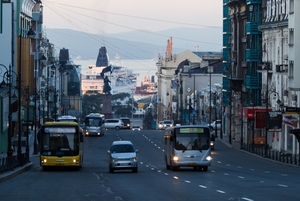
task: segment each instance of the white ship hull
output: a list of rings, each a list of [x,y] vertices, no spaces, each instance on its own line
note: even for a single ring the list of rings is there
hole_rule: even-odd
[[[105,76],[109,76],[108,77],[110,81],[111,92],[110,92],[112,95],[120,93],[127,93],[132,94],[133,90],[134,92],[136,88],[136,76],[132,74],[132,72],[128,70],[127,69],[126,67],[116,66],[112,66],[113,72],[111,73],[105,73]],[[86,71],[82,73],[81,78],[82,93],[84,94],[88,92],[100,93],[101,94],[103,93],[103,89],[104,81],[101,75],[100,74],[105,67],[97,67],[94,65],[90,65]]]

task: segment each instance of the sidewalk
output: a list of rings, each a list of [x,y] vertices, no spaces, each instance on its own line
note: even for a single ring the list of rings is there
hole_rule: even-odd
[[[248,146],[244,144],[244,147],[242,147],[240,142],[238,142],[233,139],[231,139],[231,143],[229,143],[229,138],[228,136],[223,134],[221,139],[221,137],[219,133],[218,134],[218,138],[216,138],[216,141],[218,141],[228,146],[229,147],[257,157],[274,162],[295,167],[300,167],[300,166],[297,154],[293,156],[289,154],[286,154],[277,150],[268,149],[267,156],[266,158],[265,154],[265,147],[255,146],[253,151],[252,149],[251,151],[251,145]]]
[[[0,183],[10,179],[30,169],[33,165],[33,163],[29,161],[29,162],[25,164],[10,171],[5,171],[7,172],[0,173]],[[28,140],[29,142],[29,159],[33,158],[31,157],[36,157],[40,155],[38,154],[34,154],[34,130],[31,130]],[[7,156],[6,152],[5,154],[0,154],[0,158],[6,158]],[[25,153],[26,151],[26,147],[24,146],[22,146],[22,153]],[[17,155],[17,147],[14,147],[14,155]]]

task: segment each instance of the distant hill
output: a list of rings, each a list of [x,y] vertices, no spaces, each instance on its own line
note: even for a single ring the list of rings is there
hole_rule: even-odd
[[[55,45],[59,49],[64,48],[69,49],[70,57],[73,58],[79,57],[82,59],[96,59],[101,46],[106,46],[110,58],[113,58],[116,54],[120,55],[122,60],[140,60],[157,58],[158,54],[164,56],[166,50],[167,40],[171,37],[173,37],[173,54],[177,54],[187,50],[196,51],[195,45],[199,45],[199,51],[215,51],[220,52],[222,45],[222,30],[210,28],[183,28],[172,29],[156,32],[152,32],[144,30],[126,32],[115,34],[93,34],[67,29],[46,29],[46,34],[49,41]]]

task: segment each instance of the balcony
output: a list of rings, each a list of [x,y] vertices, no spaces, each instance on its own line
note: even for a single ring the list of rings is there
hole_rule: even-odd
[[[246,0],[246,4],[249,5],[257,4],[261,4],[261,0]]]
[[[258,29],[258,23],[256,22],[247,22],[246,25],[246,31],[247,35],[252,34],[260,34],[260,31]]]
[[[246,81],[245,79],[246,83],[245,81],[246,85],[246,88],[251,89],[261,89],[260,82],[260,76],[246,76]]]
[[[259,52],[260,52],[258,48],[254,49],[246,49],[246,61],[249,62],[258,62],[259,60]]]

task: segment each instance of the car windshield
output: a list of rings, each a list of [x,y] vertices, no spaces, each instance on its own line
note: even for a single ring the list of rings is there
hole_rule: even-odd
[[[171,121],[166,121],[163,123],[167,124],[171,124]]]
[[[122,145],[113,145],[111,148],[111,153],[123,153],[134,152],[134,147],[132,145],[128,144],[124,144]]]

